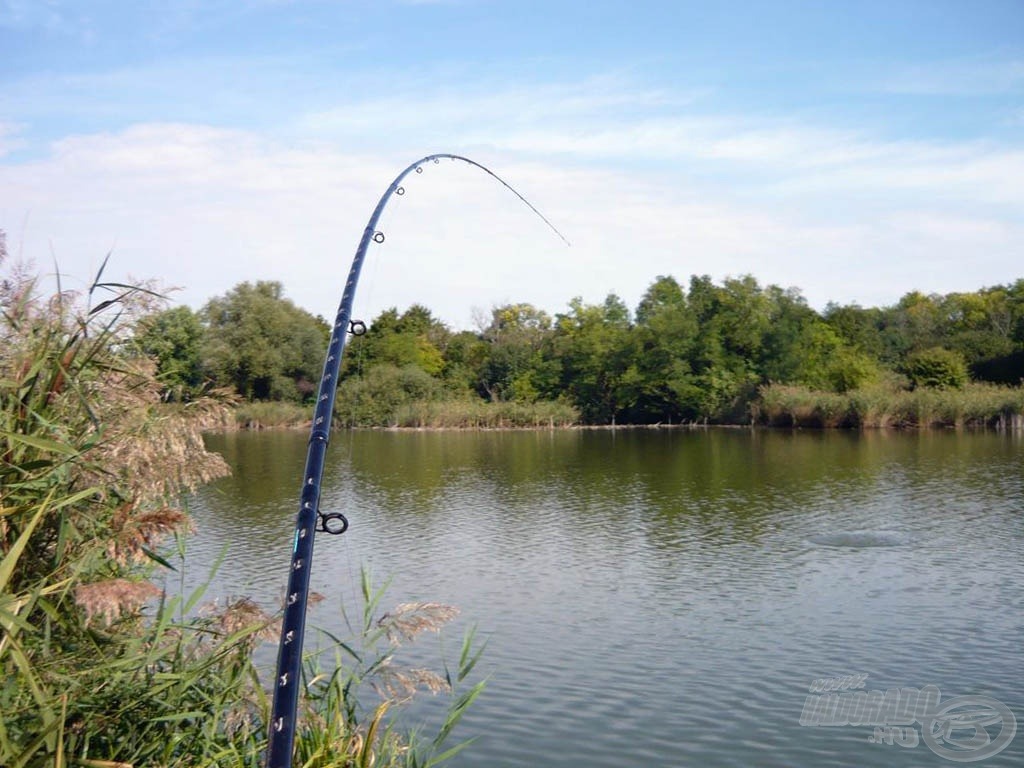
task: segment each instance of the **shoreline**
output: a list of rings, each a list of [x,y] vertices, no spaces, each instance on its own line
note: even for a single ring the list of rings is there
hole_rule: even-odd
[[[958,389],[920,388],[911,390],[874,387],[839,393],[818,391],[792,385],[768,384],[760,388],[755,399],[726,408],[716,417],[690,421],[583,423],[579,409],[555,401],[521,402],[489,402],[473,400],[415,401],[396,406],[368,408],[350,402],[332,415],[335,428],[419,431],[555,430],[694,429],[720,428],[735,429],[837,429],[856,430],[879,429],[915,430],[930,429],[987,429],[1016,432],[1024,431],[1024,387],[1007,387],[974,383]],[[230,410],[230,429],[307,429],[311,427],[314,406],[284,402],[256,401],[236,404]]]
[[[951,431],[1002,432],[1013,433],[1024,432],[1024,416],[1020,416],[1007,426],[983,423],[947,424],[936,423],[928,425],[906,424],[860,425],[789,425],[756,423],[738,424],[716,423],[679,423],[587,425],[583,424],[561,425],[479,426],[334,426],[333,430],[392,432],[497,432],[586,431],[667,431],[728,430],[810,432],[926,432]],[[281,431],[306,431],[312,428],[312,419],[303,423],[242,425],[226,426],[205,430],[211,433]]]
[[[585,423],[581,409],[560,401],[485,401],[477,399],[421,400],[391,403],[377,400],[339,401],[332,416],[336,428],[395,430],[510,430],[596,429],[605,430],[640,429],[772,428],[791,429],[988,429],[1024,432],[1024,387],[1010,387],[974,382],[959,388],[920,387],[911,389],[877,386],[841,392],[825,392],[796,385],[764,384],[748,400],[732,402],[692,420],[675,420],[681,413],[672,413],[672,420],[649,423],[646,419],[667,415],[618,409],[611,423]],[[274,401],[254,401],[235,404],[229,415],[235,429],[309,428],[314,414],[313,405]],[[676,409],[693,416],[699,412],[678,405]]]

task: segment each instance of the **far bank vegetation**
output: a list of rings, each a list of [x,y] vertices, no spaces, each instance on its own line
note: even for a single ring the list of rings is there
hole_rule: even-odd
[[[1024,409],[1024,281],[947,295],[908,293],[892,306],[880,308],[830,304],[821,312],[810,307],[797,289],[761,285],[749,274],[715,283],[709,276],[692,276],[686,285],[671,276],[657,276],[633,310],[613,293],[594,305],[577,298],[555,316],[526,303],[510,303],[480,314],[473,330],[453,331],[422,305],[389,309],[367,323],[365,335],[349,337],[334,416],[341,427],[487,428],[597,425],[761,424],[779,426],[838,427],[1021,426]],[[167,401],[188,401],[210,388],[231,388],[241,401],[235,415],[240,426],[263,427],[305,423],[309,417],[329,335],[328,322],[293,305],[278,282],[242,283],[197,311],[181,306],[151,314],[134,343],[157,362]]]

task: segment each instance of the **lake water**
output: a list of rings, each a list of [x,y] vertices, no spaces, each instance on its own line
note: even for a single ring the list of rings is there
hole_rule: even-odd
[[[1012,726],[1008,711],[1024,726],[1024,444],[1019,434],[953,433],[622,430],[452,433],[340,432],[332,440],[324,480],[322,510],[344,512],[352,526],[345,535],[317,537],[312,583],[327,599],[310,611],[309,624],[341,632],[340,605],[357,608],[360,567],[368,566],[379,582],[391,577],[390,602],[425,600],[454,604],[463,611],[444,647],[454,656],[463,628],[473,623],[489,642],[479,668],[490,684],[455,734],[479,739],[450,764],[463,768],[527,766],[947,766],[982,756],[984,766],[1024,766],[1024,733],[988,757]],[[200,491],[190,503],[200,531],[190,540],[184,589],[201,581],[220,552],[225,557],[210,594],[250,595],[272,609],[284,594],[307,435],[294,432],[214,434],[207,442],[233,466],[235,475]],[[938,687],[943,708],[955,696],[986,697],[953,702],[935,752],[922,739],[920,723],[889,732],[866,725],[800,725],[814,680],[860,674],[861,691]],[[409,718],[436,719],[444,700],[425,698]],[[438,641],[429,635],[416,653],[432,659]],[[917,747],[890,743],[892,735],[918,741]]]

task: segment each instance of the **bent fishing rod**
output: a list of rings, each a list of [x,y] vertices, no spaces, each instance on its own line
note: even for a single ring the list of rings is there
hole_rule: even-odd
[[[338,536],[348,529],[348,519],[340,512],[324,513],[320,511],[321,484],[330,431],[341,361],[348,337],[366,333],[366,324],[351,319],[352,307],[361,270],[370,244],[384,242],[384,233],[377,229],[379,219],[392,195],[404,195],[403,180],[411,173],[422,173],[426,165],[445,159],[463,162],[481,170],[502,184],[538,216],[569,246],[568,241],[548,219],[506,181],[483,165],[463,156],[443,153],[429,155],[410,165],[397,176],[381,197],[368,222],[358,245],[343,292],[329,341],[313,417],[293,542],[293,549],[283,616],[269,730],[269,743],[266,768],[291,768],[299,697],[302,684],[302,654],[315,534],[320,531]]]

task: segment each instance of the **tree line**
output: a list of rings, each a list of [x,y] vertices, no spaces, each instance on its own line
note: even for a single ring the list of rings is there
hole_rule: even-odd
[[[365,334],[351,337],[341,374],[338,408],[350,412],[348,423],[386,424],[397,406],[411,402],[458,400],[528,404],[557,401],[574,407],[585,424],[632,423],[745,422],[765,385],[790,385],[821,393],[841,393],[879,386],[894,390],[959,389],[973,381],[1018,386],[1024,379],[1024,278],[1010,284],[944,295],[909,292],[892,306],[875,308],[830,303],[822,312],[812,309],[797,289],[761,284],[749,274],[717,282],[694,274],[685,285],[672,276],[657,276],[632,311],[615,293],[593,305],[575,297],[564,311],[552,315],[525,302],[497,306],[477,319],[476,330],[453,331],[422,305],[387,309],[369,323]],[[135,339],[140,350],[156,359],[167,399],[186,400],[210,386],[231,387],[244,399],[307,402],[314,395],[330,330],[326,321],[292,304],[279,282],[243,282],[197,311],[181,305],[147,317]]]

